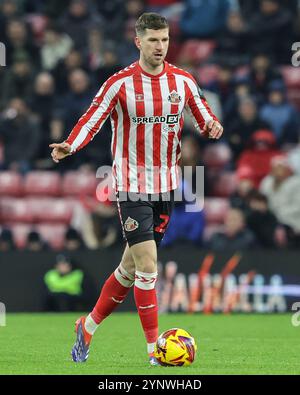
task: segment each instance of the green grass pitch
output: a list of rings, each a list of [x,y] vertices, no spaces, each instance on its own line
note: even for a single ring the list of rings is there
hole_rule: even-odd
[[[74,341],[74,323],[78,315],[70,314],[7,314],[7,327],[0,327],[0,374],[98,374],[136,374],[140,375],[155,374],[185,374],[189,375],[224,374],[300,374],[300,327],[292,327],[290,315],[199,315],[169,314],[160,316],[160,330],[163,331],[173,327],[180,327],[191,332],[195,338],[198,345],[197,360],[189,367],[149,367],[145,350],[145,343],[138,316],[133,313],[115,313],[104,322],[96,333],[92,343],[88,362],[81,364],[71,362],[70,351]]]

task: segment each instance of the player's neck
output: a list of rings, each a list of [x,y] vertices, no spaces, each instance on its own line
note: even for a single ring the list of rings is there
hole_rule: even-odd
[[[144,71],[149,74],[151,74],[154,76],[161,74],[164,69],[165,65],[163,62],[161,65],[153,67],[148,63],[142,60],[144,59],[140,58],[139,60],[139,64],[143,71]]]

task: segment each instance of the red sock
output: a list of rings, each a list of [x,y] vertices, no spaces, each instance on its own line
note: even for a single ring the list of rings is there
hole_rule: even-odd
[[[157,273],[148,273],[136,272],[135,279],[134,293],[135,301],[141,323],[143,328],[147,343],[155,343],[158,337],[158,306],[156,292],[155,288],[155,284],[157,277]]]
[[[106,281],[102,288],[100,296],[91,314],[92,317],[96,324],[100,324],[107,316],[109,316],[116,307],[123,302],[129,291],[134,282],[134,276],[129,274],[126,270],[119,266],[111,275]]]

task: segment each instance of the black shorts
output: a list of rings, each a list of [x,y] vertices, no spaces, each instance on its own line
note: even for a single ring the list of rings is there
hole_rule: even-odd
[[[117,203],[123,232],[123,236],[130,246],[148,240],[154,240],[158,248],[167,228],[173,207],[173,190],[168,193],[156,194],[143,194],[128,192],[117,192]]]

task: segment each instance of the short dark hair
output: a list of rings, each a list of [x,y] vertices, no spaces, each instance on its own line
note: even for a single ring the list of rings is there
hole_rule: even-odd
[[[143,13],[138,19],[136,22],[135,27],[136,33],[137,35],[141,35],[145,34],[146,30],[146,29],[150,29],[157,30],[169,28],[169,26],[168,22],[165,17],[162,16],[156,13]]]

